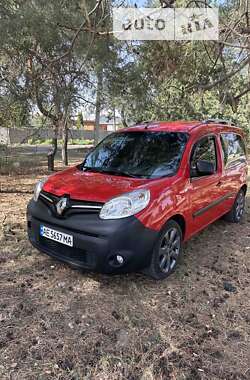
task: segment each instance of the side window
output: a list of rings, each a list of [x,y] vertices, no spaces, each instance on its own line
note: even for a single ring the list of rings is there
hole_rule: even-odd
[[[215,171],[217,170],[217,164],[216,145],[215,138],[211,136],[206,136],[208,137],[203,138],[198,142],[195,144],[191,155],[190,168],[190,173],[191,177],[198,177],[199,175],[197,171],[197,162],[200,161],[206,161],[213,164]]]
[[[226,168],[237,165],[238,164],[246,162],[246,150],[244,142],[241,136],[234,133],[222,133],[220,137],[223,153],[224,165]]]

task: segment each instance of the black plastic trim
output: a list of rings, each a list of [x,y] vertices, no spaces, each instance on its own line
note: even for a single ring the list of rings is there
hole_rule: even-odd
[[[234,193],[228,193],[222,197],[212,202],[207,206],[203,208],[202,208],[194,213],[193,212],[193,216],[194,218],[199,216],[206,212],[210,209],[218,205],[227,199],[231,197]]]
[[[57,218],[45,204],[41,200],[36,202],[32,199],[28,206],[27,212],[28,226],[28,234],[31,244],[40,251],[72,266],[102,273],[125,273],[139,271],[149,266],[154,246],[159,236],[159,232],[146,227],[134,216],[117,220],[104,220],[100,219],[98,214],[75,214],[63,219]],[[74,247],[71,249],[59,243],[55,244],[48,241],[44,241],[40,236],[40,228],[41,224],[64,233],[73,235]],[[120,266],[115,265],[113,258],[118,254],[124,256],[124,264]]]

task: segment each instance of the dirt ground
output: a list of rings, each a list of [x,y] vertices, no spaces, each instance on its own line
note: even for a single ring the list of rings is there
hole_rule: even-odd
[[[133,380],[183,380],[214,379],[237,380],[250,379],[250,213],[240,225],[228,224],[220,220],[198,235],[185,245],[185,255],[177,271],[166,281],[156,282],[140,274],[132,274],[124,276],[108,276],[79,272],[51,259],[32,248],[27,239],[25,214],[27,202],[31,196],[33,185],[41,173],[30,175],[0,176],[0,379],[23,380],[37,379],[42,380],[56,379],[67,380],[87,379],[106,380],[128,379]]]

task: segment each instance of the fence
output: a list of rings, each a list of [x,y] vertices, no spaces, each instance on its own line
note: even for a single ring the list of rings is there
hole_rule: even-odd
[[[47,140],[53,138],[53,130],[49,128],[6,128],[0,127],[0,144],[8,145],[17,144],[21,144],[28,143],[29,140]],[[89,131],[73,129],[69,129],[69,138],[73,140],[90,140],[94,139],[94,131]],[[111,133],[109,132],[100,130],[100,137],[101,139]],[[59,138],[62,136],[59,132]]]
[[[28,145],[18,146],[4,146],[0,145],[0,174],[22,173],[21,174],[32,172],[36,169],[46,170],[47,166],[48,154],[51,148],[48,146],[39,145],[35,146]],[[68,150],[68,156],[71,165],[75,162],[81,162],[88,151],[90,150],[90,146],[70,146]],[[60,166],[61,160],[61,149],[59,146],[56,157],[56,161]],[[0,188],[1,186],[1,178],[0,180]]]

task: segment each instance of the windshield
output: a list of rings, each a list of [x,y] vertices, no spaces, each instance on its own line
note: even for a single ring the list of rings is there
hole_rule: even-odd
[[[128,176],[146,178],[157,178],[165,176],[172,176],[177,172],[188,137],[187,133],[177,132],[151,132],[144,131],[142,132],[127,132],[113,133],[106,138],[87,156],[83,164],[83,170],[90,170]]]

